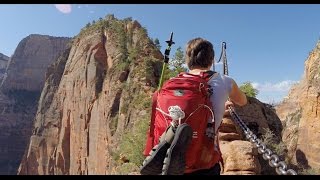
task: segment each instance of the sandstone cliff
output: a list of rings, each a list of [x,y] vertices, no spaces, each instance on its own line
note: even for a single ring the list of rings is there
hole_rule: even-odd
[[[43,35],[38,35],[32,34],[22,40],[18,45],[12,57],[7,69],[7,76],[4,80],[2,84],[1,89],[3,92],[7,92],[11,90],[19,90],[36,91],[41,92],[45,80],[44,75],[48,66],[55,60],[64,49],[66,44],[69,40],[69,38],[55,37]]]
[[[320,41],[318,41],[315,48],[310,52],[308,57],[305,62],[305,68],[303,77],[299,83],[297,84],[290,90],[288,98],[277,107],[277,112],[285,127],[282,138],[287,144],[289,151],[289,160],[300,167],[306,169],[311,168],[316,169],[320,169],[320,159],[319,155],[320,147],[320,112],[319,100],[320,92]]]
[[[19,169],[19,174],[121,174],[132,171],[136,171],[143,157],[141,153],[145,139],[145,133],[148,126],[150,107],[150,94],[155,90],[160,74],[162,54],[150,40],[145,29],[139,23],[128,18],[123,20],[118,20],[110,15],[94,24],[81,30],[80,34],[74,40],[70,51],[61,56],[56,64],[49,68],[45,84],[40,99],[30,143]]]
[[[47,68],[64,49],[70,38],[58,38],[49,36],[37,35],[30,35],[20,42],[8,65],[6,76],[0,88],[0,141],[0,174],[16,174],[24,152],[31,136],[33,121],[37,108],[37,104],[40,95],[40,91],[44,85],[45,73]]]

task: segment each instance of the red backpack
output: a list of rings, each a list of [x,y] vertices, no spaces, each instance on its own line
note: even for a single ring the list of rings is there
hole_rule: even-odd
[[[213,119],[213,114],[211,102],[209,101],[209,97],[212,92],[207,82],[213,74],[212,72],[200,73],[200,75],[195,75],[187,73],[181,73],[177,76],[166,81],[160,91],[156,91],[153,96],[152,111],[150,128],[147,134],[147,140],[144,153],[146,157],[152,148],[159,143],[159,138],[170,124],[172,122],[172,118],[167,114],[170,114],[169,109],[175,106],[179,106],[184,113],[184,117],[179,123],[187,123],[193,130],[193,138],[186,152],[186,168],[185,173],[189,173],[201,169],[208,169],[212,167],[221,160],[221,155],[220,150],[214,139],[207,137],[205,133],[208,126],[208,119],[210,123]]]

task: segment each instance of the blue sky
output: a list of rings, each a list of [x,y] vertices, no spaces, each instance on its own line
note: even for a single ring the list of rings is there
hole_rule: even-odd
[[[235,79],[239,85],[249,80],[260,91],[257,98],[264,102],[277,102],[287,95],[290,85],[300,80],[303,74],[305,61],[309,53],[315,46],[320,36],[320,5],[316,4],[307,5],[289,4],[270,4],[260,5],[240,4],[236,5],[210,4],[173,5],[168,4],[148,5],[119,5],[103,4],[93,5],[77,4],[58,6],[48,4],[18,5],[0,4],[0,52],[9,56],[13,54],[16,47],[21,40],[30,34],[40,34],[72,37],[78,34],[82,28],[89,22],[103,18],[108,14],[114,14],[116,18],[122,19],[130,16],[141,23],[148,31],[150,38],[159,38],[163,53],[166,46],[165,41],[169,38],[170,32],[174,32],[174,40],[176,44],[172,46],[171,58],[174,54],[176,49],[180,46],[184,48],[188,40],[197,37],[204,37],[213,43],[217,60],[221,50],[221,42],[227,42],[227,54],[229,66],[229,75]],[[222,71],[221,65],[217,65],[215,70]]]

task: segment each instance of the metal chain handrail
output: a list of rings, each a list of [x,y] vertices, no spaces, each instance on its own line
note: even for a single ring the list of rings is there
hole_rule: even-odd
[[[258,153],[262,155],[264,160],[268,160],[271,167],[276,168],[276,170],[277,174],[282,175],[297,175],[296,171],[292,169],[287,169],[287,165],[284,161],[280,161],[279,157],[268,148],[266,146],[261,140],[257,138],[257,137],[246,125],[231,107],[229,107],[228,110],[229,111],[232,118],[240,127],[243,131],[247,139],[258,148]]]

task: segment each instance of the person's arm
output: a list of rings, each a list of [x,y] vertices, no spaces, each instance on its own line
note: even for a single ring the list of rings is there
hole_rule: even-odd
[[[239,88],[236,82],[232,79],[231,82],[232,80],[232,85],[231,90],[229,96],[230,100],[234,103],[240,106],[242,106],[246,104],[247,104],[247,100],[246,96]]]

